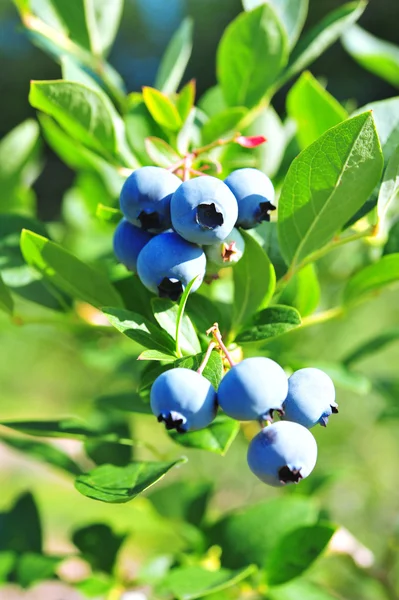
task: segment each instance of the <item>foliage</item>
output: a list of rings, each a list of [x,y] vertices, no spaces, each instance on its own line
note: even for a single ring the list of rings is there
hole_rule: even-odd
[[[145,558],[134,573],[119,568],[129,533],[127,516],[123,531],[115,531],[106,523],[85,524],[70,533],[78,555],[93,571],[75,585],[85,597],[129,598],[123,592],[150,585],[151,597],[187,600],[209,596],[217,600],[244,597],[249,590],[255,597],[279,600],[303,597],[321,600],[336,597],[321,581],[307,581],[305,572],[328,547],[338,528],[310,495],[326,482],[304,483],[302,496],[285,489],[279,497],[248,505],[224,515],[214,515],[210,484],[189,479],[192,453],[209,450],[218,470],[237,436],[248,437],[254,433],[221,413],[207,429],[181,434],[169,432],[166,452],[154,418],[150,424],[149,389],[159,373],[178,367],[198,369],[206,353],[208,328],[217,321],[227,345],[237,356],[261,354],[275,358],[289,371],[307,364],[312,353],[290,345],[291,336],[320,323],[352,315],[356,309],[399,281],[399,246],[396,226],[399,218],[399,97],[372,103],[350,114],[305,68],[341,36],[345,49],[364,67],[398,86],[398,48],[375,38],[355,24],[367,6],[362,0],[344,4],[302,36],[308,0],[244,0],[244,11],[225,29],[216,54],[217,85],[196,101],[195,81],[184,82],[184,75],[191,53],[195,24],[185,19],[173,37],[160,64],[155,85],[127,94],[121,78],[107,60],[123,10],[123,2],[85,1],[79,6],[57,0],[15,0],[28,39],[62,66],[59,81],[32,81],[28,101],[37,112],[38,121],[30,119],[11,131],[0,143],[0,311],[23,330],[32,323],[50,322],[55,332],[67,329],[82,347],[82,356],[93,352],[96,361],[109,360],[101,350],[112,344],[111,370],[113,383],[129,378],[129,389],[116,385],[91,402],[85,420],[53,413],[43,418],[2,419],[2,443],[65,474],[69,485],[86,497],[110,504],[142,502],[143,511],[180,540],[166,553]],[[241,262],[191,296],[188,288],[178,304],[152,295],[112,257],[112,234],[119,217],[118,199],[121,186],[133,169],[151,164],[177,171],[188,160],[196,174],[207,173],[223,178],[238,167],[253,166],[272,176],[279,196],[277,222],[265,223],[255,231],[243,232],[247,248]],[[43,545],[40,515],[33,495],[26,493],[1,515],[0,580],[28,587],[41,580],[62,578],[63,556],[53,556]],[[62,200],[62,223],[43,224],[37,218],[32,185],[42,170],[42,138],[77,176]],[[398,331],[391,327],[325,366],[339,387],[373,389],[387,398],[395,417],[398,382],[364,376],[353,369],[358,362],[397,339]],[[325,289],[324,260],[348,245],[359,260],[349,265],[336,290]],[[225,366],[219,352],[213,349],[203,373],[217,389]],[[275,94],[296,75],[300,75],[287,93],[287,118],[283,121],[272,106]],[[390,592],[394,588],[384,564],[380,570],[366,572]],[[77,457],[50,438],[73,440],[80,446]],[[158,481],[176,473],[180,480],[151,489]],[[136,498],[151,487],[146,500]]]

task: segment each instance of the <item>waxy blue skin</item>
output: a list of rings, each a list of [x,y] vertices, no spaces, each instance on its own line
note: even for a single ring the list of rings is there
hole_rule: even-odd
[[[176,429],[180,432],[193,431],[207,427],[215,419],[217,408],[217,398],[215,389],[207,379],[195,371],[183,368],[174,368],[161,374],[152,385],[150,398],[151,410],[160,422],[164,422],[167,429]]]
[[[253,420],[266,420],[271,418],[270,411],[276,410],[280,412],[288,391],[288,379],[283,369],[273,360],[263,357],[251,357],[244,360],[231,368],[221,381],[218,390],[218,403],[227,415],[240,421]]]
[[[245,229],[250,229],[255,227],[261,222],[270,220],[270,211],[275,209],[273,204],[275,195],[274,187],[270,179],[262,172],[253,168],[243,168],[232,172],[225,180],[225,183],[233,193],[238,203],[238,217],[236,226]]]
[[[118,261],[124,265],[131,271],[136,272],[138,255],[147,243],[152,239],[153,235],[133,225],[125,219],[122,219],[117,226],[114,232],[113,243],[114,252]]]
[[[326,426],[330,415],[334,412],[338,412],[335,400],[335,390],[334,385],[330,377],[320,369],[314,368],[303,368],[293,373],[288,380],[288,394],[283,406],[284,412],[284,420],[291,421],[301,424],[305,427],[310,428],[318,424]]]
[[[196,291],[201,284],[205,274],[206,264],[206,258],[202,249],[198,246],[188,242],[172,231],[168,231],[155,236],[145,245],[138,258],[137,265],[137,272],[141,281],[149,290],[162,297],[168,297],[173,300],[177,300],[186,287],[194,277],[198,276],[190,292]],[[167,293],[170,287],[171,293]]]
[[[122,188],[120,196],[120,208],[126,219],[136,226],[143,229],[154,233],[158,233],[167,229],[171,226],[170,213],[170,202],[172,195],[181,184],[181,180],[174,174],[160,167],[148,166],[144,166],[134,171],[126,180]]]
[[[275,487],[281,487],[289,483],[297,483],[311,473],[316,463],[317,457],[317,443],[309,430],[299,424],[286,421],[279,421],[262,429],[252,440],[248,448],[247,460],[250,469],[262,482]]]
[[[171,217],[173,228],[188,241],[202,245],[214,244],[224,240],[231,232],[236,222],[238,213],[237,201],[227,186],[219,179],[209,176],[201,176],[183,183],[172,196],[171,203]]]

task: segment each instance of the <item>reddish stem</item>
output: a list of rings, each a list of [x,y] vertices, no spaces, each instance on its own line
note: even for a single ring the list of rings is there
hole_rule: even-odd
[[[217,323],[214,323],[214,324],[211,328],[207,330],[207,336],[211,333],[220,348],[224,354],[231,367],[235,367],[235,363],[232,358],[227,348],[224,343]]]

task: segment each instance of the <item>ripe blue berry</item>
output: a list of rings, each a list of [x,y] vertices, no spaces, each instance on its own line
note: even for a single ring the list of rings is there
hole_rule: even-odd
[[[159,422],[164,422],[167,429],[175,429],[179,432],[193,431],[207,427],[215,418],[217,407],[217,399],[215,390],[206,378],[194,371],[183,368],[175,368],[161,374],[155,381],[151,389],[150,401],[152,411],[157,418]]]
[[[171,197],[181,183],[181,180],[175,175],[160,167],[146,166],[136,170],[128,177],[123,186],[120,197],[120,207],[126,219],[136,226],[148,231],[157,233],[169,228],[171,224],[170,217],[170,203]]]
[[[206,246],[205,251],[208,261],[211,261],[213,270],[218,270],[221,268],[232,266],[239,261],[243,254],[245,249],[245,242],[242,236],[238,230],[234,228],[224,241],[214,244]]]
[[[283,402],[288,392],[288,381],[284,370],[273,360],[263,357],[252,357],[244,360],[233,367],[223,378],[218,389],[218,398],[219,404],[225,413],[236,420],[266,420],[271,418],[274,410],[281,411]]]
[[[122,219],[117,226],[114,232],[113,243],[114,252],[118,261],[124,265],[130,270],[135,272],[137,268],[137,259],[140,252],[143,248],[153,237],[150,233],[139,228],[133,225],[125,219]]]
[[[303,368],[293,373],[288,381],[288,394],[283,406],[284,412],[284,419],[298,423],[305,427],[310,428],[319,423],[323,426],[327,425],[329,416],[333,413],[338,413],[338,409],[335,400],[335,390],[333,382],[328,375],[319,369],[315,368]]]
[[[137,265],[137,272],[142,283],[151,291],[161,297],[167,297],[173,300],[178,300],[186,287],[194,277],[199,276],[191,289],[193,293],[201,284],[206,270],[206,256],[200,247],[188,242],[172,231],[168,231],[155,236],[145,245],[138,258]]]
[[[244,168],[233,171],[225,180],[225,184],[230,188],[236,198],[238,205],[238,212],[237,227],[241,227],[244,229],[251,229],[263,221],[270,221],[270,211],[276,210],[273,204],[275,194],[273,185],[269,178],[259,170],[252,168]]]
[[[248,448],[247,460],[250,470],[264,483],[277,487],[290,483],[297,483],[308,476],[314,468],[317,458],[317,443],[309,430],[299,424],[286,421],[279,421],[261,430],[252,440]]]
[[[237,202],[234,196],[225,184],[217,178],[209,176],[202,176],[183,183],[172,196],[171,205],[171,216],[173,228],[186,240],[203,245],[214,244],[225,239],[231,232],[235,224],[238,213]]]

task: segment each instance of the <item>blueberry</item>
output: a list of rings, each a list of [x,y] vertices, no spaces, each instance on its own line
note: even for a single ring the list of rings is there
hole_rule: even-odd
[[[167,229],[171,226],[170,215],[170,204],[171,196],[181,184],[181,180],[175,175],[160,167],[146,166],[136,170],[128,177],[123,186],[120,196],[120,207],[126,219],[136,226],[148,231],[156,233]]]
[[[152,238],[152,234],[133,225],[125,219],[122,219],[117,226],[114,233],[113,242],[114,253],[118,261],[124,265],[131,271],[136,272],[137,266],[137,259],[140,252],[143,248]]]
[[[277,487],[290,483],[297,483],[308,476],[312,471],[316,463],[317,455],[317,443],[309,430],[299,424],[286,421],[279,421],[262,429],[252,440],[248,448],[247,460],[250,470],[264,483]]]
[[[225,183],[233,193],[236,198],[238,205],[238,212],[237,227],[241,227],[244,229],[251,229],[263,221],[270,221],[270,211],[276,210],[273,204],[275,194],[273,185],[270,179],[262,172],[253,168],[243,168],[232,172],[225,180]]]
[[[281,411],[283,402],[287,395],[288,389],[288,381],[284,370],[273,360],[263,357],[252,357],[244,360],[233,367],[224,377],[219,385],[218,394],[219,405],[227,415],[238,420],[266,420],[271,418],[274,410]]]
[[[323,426],[327,425],[329,416],[333,413],[338,413],[338,409],[335,400],[335,390],[334,385],[330,377],[320,369],[314,368],[303,368],[293,373],[288,381],[289,386],[288,390],[288,394],[283,406],[285,414],[284,419],[298,423],[305,427],[310,428],[319,423]]]
[[[190,291],[195,291],[201,284],[206,270],[206,258],[202,249],[198,246],[188,242],[172,231],[168,231],[155,236],[145,245],[138,258],[137,265],[137,271],[140,279],[147,288],[161,297],[167,297],[173,300],[178,300],[185,288],[194,277],[199,276]]]
[[[183,368],[175,368],[160,374],[152,385],[150,399],[152,411],[160,422],[164,422],[167,429],[175,429],[179,432],[193,431],[207,427],[215,418],[217,407],[217,398],[215,390],[206,378],[194,371]]]
[[[171,205],[171,216],[173,228],[183,237],[189,241],[203,245],[214,244],[224,240],[231,232],[236,222],[238,211],[236,199],[226,185],[219,179],[209,176],[202,176],[183,183],[172,196]]]
[[[206,246],[205,251],[208,260],[216,270],[233,265],[239,261],[243,254],[245,249],[245,242],[242,236],[238,230],[234,228],[224,241],[214,244]]]

